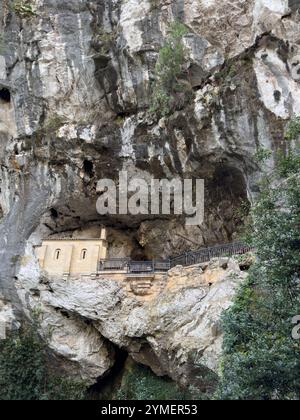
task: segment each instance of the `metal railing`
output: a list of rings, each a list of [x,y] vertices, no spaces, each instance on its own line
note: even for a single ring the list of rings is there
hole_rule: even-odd
[[[106,271],[124,271],[128,273],[143,273],[164,272],[169,271],[171,267],[170,260],[164,260],[142,261],[133,261],[128,258],[124,258],[122,259],[101,260],[99,264],[99,271],[105,272]]]
[[[102,271],[127,271],[127,267],[130,260],[129,258],[114,258],[116,259],[105,260],[101,260],[99,266],[99,270]]]
[[[171,264],[171,268],[178,265],[189,266],[197,264],[204,263],[209,261],[213,258],[230,257],[237,255],[243,255],[253,250],[250,246],[247,246],[239,242],[227,244],[210,247],[198,250],[199,251],[191,251],[176,257],[170,260]]]
[[[179,265],[184,266],[191,266],[197,264],[205,263],[211,260],[212,258],[231,257],[235,255],[243,255],[253,250],[252,248],[237,241],[236,243],[226,244],[201,249],[197,251],[190,251],[186,253],[167,260],[139,261],[133,261],[129,258],[101,260],[99,264],[99,271],[123,271],[134,274],[143,273],[166,272],[172,268]]]
[[[131,273],[151,273],[155,271],[154,262],[150,261],[132,261],[129,263],[128,270]]]

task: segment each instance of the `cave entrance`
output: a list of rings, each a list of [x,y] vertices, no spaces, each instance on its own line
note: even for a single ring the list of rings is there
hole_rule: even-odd
[[[118,387],[121,383],[125,365],[129,357],[128,353],[124,350],[115,347],[115,363],[108,373],[103,378],[99,379],[97,383],[90,387],[89,392],[90,397],[94,400],[105,399],[110,399],[110,397]]]
[[[12,102],[11,101],[11,94],[9,90],[10,89],[4,88],[0,88],[0,98],[3,102],[8,103]]]
[[[134,400],[146,395],[149,397],[157,391],[156,400],[159,395],[163,395],[163,401],[165,395],[174,400],[181,399],[186,395],[189,395],[189,391],[182,388],[168,376],[156,373],[148,366],[135,360],[124,350],[116,349],[116,361],[114,365],[104,378],[99,379],[98,383],[92,386],[89,390],[89,399],[94,400],[110,400],[119,399]]]
[[[221,164],[216,166],[212,177],[207,184],[208,193],[207,198],[207,207],[210,208],[217,226],[219,220],[222,231],[217,242],[221,244],[233,241],[236,236],[238,236],[243,228],[244,224],[250,209],[250,203],[248,198],[247,187],[245,177],[241,170],[226,164]]]
[[[91,177],[94,175],[94,166],[92,162],[88,160],[85,160],[83,163],[83,167],[85,174],[86,174]]]
[[[58,212],[55,208],[51,208],[50,211],[51,216],[53,219],[57,219],[59,216]]]

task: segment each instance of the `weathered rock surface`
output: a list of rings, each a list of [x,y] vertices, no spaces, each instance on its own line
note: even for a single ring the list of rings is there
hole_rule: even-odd
[[[162,291],[150,299],[128,295],[125,281],[116,281],[103,278],[96,280],[86,278],[65,280],[40,278],[37,283],[29,288],[25,279],[18,281],[18,293],[24,307],[29,313],[38,309],[41,318],[41,332],[56,355],[64,358],[69,372],[80,376],[91,383],[108,372],[113,363],[113,353],[109,343],[120,349],[126,350],[133,359],[148,366],[159,375],[167,375],[183,385],[193,384],[205,390],[208,384],[205,380],[207,372],[217,373],[221,354],[222,338],[220,319],[222,312],[230,306],[236,290],[246,275],[234,260],[213,260],[209,263],[189,268],[177,267],[171,270],[165,277]],[[68,368],[68,361],[73,362],[72,369]]]
[[[0,340],[5,339],[7,336],[7,331],[8,333],[11,331],[19,328],[19,324],[15,318],[13,308],[10,302],[7,302],[0,294]]]
[[[300,20],[298,0],[160,0],[71,0],[30,0],[31,11],[21,12],[11,0],[0,0],[0,65],[0,289],[6,302],[20,315],[26,308],[24,296],[16,291],[19,281],[28,293],[39,284],[39,272],[34,263],[26,264],[26,255],[33,256],[33,247],[40,244],[42,238],[52,235],[82,235],[104,224],[114,230],[111,239],[111,256],[164,257],[204,245],[232,241],[236,236],[241,222],[237,211],[241,202],[250,201],[257,192],[260,170],[254,157],[261,146],[275,151],[286,148],[283,132],[289,117],[300,112]],[[128,171],[129,177],[156,178],[206,178],[205,221],[200,227],[187,228],[182,219],[174,216],[162,219],[146,216],[99,217],[96,211],[96,182],[101,178],[117,179],[120,169]],[[179,19],[187,25],[189,32],[184,39],[187,53],[185,81],[194,91],[194,99],[176,111],[168,120],[156,121],[147,114],[150,87],[159,50],[162,46],[170,23]],[[147,334],[147,344],[168,370],[181,376],[180,368],[174,368],[180,350],[175,350],[169,362],[166,348],[183,340],[186,330],[178,324],[163,325],[163,331],[167,338],[161,338],[151,330],[160,321],[146,308],[139,308],[122,296],[122,289],[108,282],[99,285],[99,292],[86,291],[87,297],[101,307],[109,319],[112,308],[100,305],[100,292],[129,313],[119,322],[110,320],[116,334],[109,333],[108,323],[91,318],[95,328],[118,345],[125,345],[133,355],[130,339],[123,334],[126,329],[133,335],[137,334],[130,320],[141,320],[139,329]],[[94,365],[101,366],[99,377],[112,363],[100,338],[95,338],[89,350],[79,357],[80,343],[73,343],[65,353],[76,353],[75,361],[90,368],[89,377],[95,377]],[[63,285],[59,282],[53,297],[66,310],[83,317],[87,304],[73,285]],[[179,298],[187,304],[200,298],[194,290],[161,296],[154,307],[181,313]],[[201,309],[192,304],[191,312],[201,327],[191,320],[187,330],[201,341],[205,334],[201,322]],[[217,297],[228,302],[232,298],[231,290],[219,283]],[[82,342],[94,335],[94,330],[83,330]],[[51,308],[50,292],[46,290],[41,295]],[[79,329],[76,316],[72,321],[71,332]],[[197,340],[192,338],[183,345],[192,347]],[[101,362],[93,353],[99,348]],[[68,335],[55,341],[69,341]],[[153,324],[149,331],[143,322]],[[169,328],[174,328],[172,341]],[[67,286],[70,293],[63,298]],[[94,283],[85,286],[92,289]]]

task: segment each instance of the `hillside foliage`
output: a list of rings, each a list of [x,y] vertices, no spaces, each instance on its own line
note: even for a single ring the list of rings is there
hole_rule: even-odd
[[[217,398],[233,400],[288,400],[300,398],[300,342],[292,338],[292,318],[300,314],[300,155],[299,144],[296,140],[296,145],[288,144],[289,151],[284,155],[279,156],[277,168],[272,174],[266,174],[259,199],[253,207],[251,215],[252,222],[249,240],[256,250],[257,261],[251,270],[248,280],[241,288],[233,306],[224,316],[223,324],[225,336],[224,343],[224,356],[222,366],[222,378]],[[287,139],[292,140],[297,139],[300,133],[299,121],[294,119],[287,129]]]
[[[140,365],[135,365],[131,369],[126,372],[123,378],[121,386],[117,393],[116,398],[118,400],[183,400],[187,397],[187,393],[182,390],[173,382],[169,379],[165,378],[159,378],[149,369]]]
[[[5,340],[0,342],[0,400],[79,400],[84,399],[85,395],[86,387],[83,382],[57,376],[49,372],[47,365],[47,357],[45,345],[36,332],[36,327],[25,326],[21,331],[13,333]]]

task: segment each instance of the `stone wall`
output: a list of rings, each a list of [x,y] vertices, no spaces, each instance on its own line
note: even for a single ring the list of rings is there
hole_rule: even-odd
[[[78,274],[96,274],[99,270],[99,263],[101,259],[105,259],[107,255],[107,244],[106,239],[73,240],[71,239],[59,240],[52,239],[54,240],[45,240],[41,247],[37,247],[36,252],[41,269],[45,271],[49,276],[62,274],[66,276]]]

